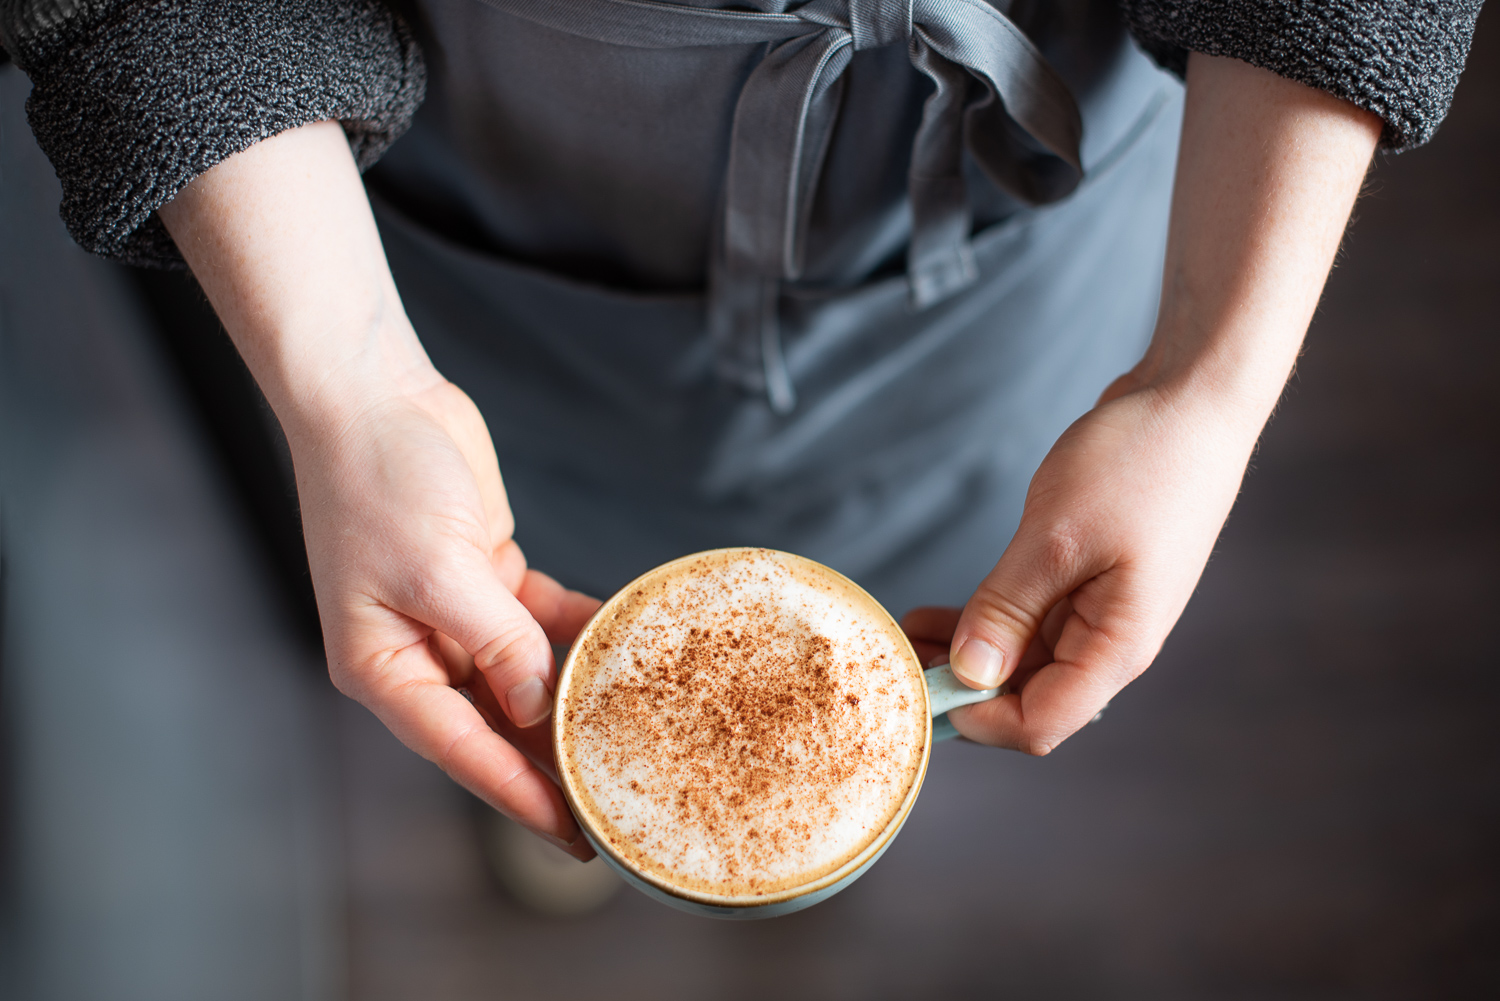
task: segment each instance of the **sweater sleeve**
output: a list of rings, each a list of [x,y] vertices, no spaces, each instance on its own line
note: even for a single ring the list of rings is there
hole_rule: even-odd
[[[223,160],[274,134],[311,122],[333,120],[342,123],[361,170],[369,166],[405,131],[425,92],[425,69],[417,43],[405,24],[377,0],[0,0],[0,44],[32,81],[27,119],[62,183],[61,218],[76,241],[87,250],[129,263],[180,268],[183,260],[155,212],[190,181]]]
[[[1236,58],[1338,96],[1379,115],[1385,124],[1381,145],[1398,152],[1428,141],[1446,114],[1467,56],[1482,0],[1249,0],[1121,0],[1137,41],[1164,67],[1183,75],[1188,51]]]

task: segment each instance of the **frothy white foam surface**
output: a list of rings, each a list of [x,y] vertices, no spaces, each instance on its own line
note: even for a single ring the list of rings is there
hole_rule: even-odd
[[[617,851],[647,871],[685,889],[734,896],[771,893],[813,881],[857,856],[895,817],[918,775],[927,735],[921,676],[899,631],[854,587],[785,555],[762,549],[702,554],[631,588],[608,617],[597,621],[575,659],[563,709],[564,764],[576,797]]]

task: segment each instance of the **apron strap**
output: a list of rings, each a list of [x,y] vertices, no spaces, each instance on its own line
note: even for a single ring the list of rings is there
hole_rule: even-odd
[[[1018,27],[985,0],[814,0],[784,14],[709,9],[645,0],[482,0],[494,8],[577,37],[637,48],[766,44],[766,53],[747,79],[735,108],[720,221],[710,262],[708,322],[721,377],[752,391],[765,392],[775,413],[788,413],[796,402],[780,336],[779,283],[800,278],[813,192],[841,105],[843,76],[854,51],[905,43],[913,64],[935,83],[914,140],[909,179],[913,229],[907,257],[912,306],[921,310],[961,290],[978,277],[970,241],[971,218],[962,165],[966,149],[997,186],[1029,205],[1061,200],[1081,182],[1081,116],[1067,86]]]

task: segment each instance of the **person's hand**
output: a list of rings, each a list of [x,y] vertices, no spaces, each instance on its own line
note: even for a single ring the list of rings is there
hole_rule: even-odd
[[[369,400],[343,419],[290,428],[309,556],[333,680],[339,689],[367,706],[402,740],[483,800],[582,859],[592,856],[556,784],[548,726],[555,675],[551,644],[569,644],[600,602],[564,588],[530,568],[512,537],[513,523],[490,438],[479,412],[464,393],[435,374],[420,390]]]
[[[1058,440],[1032,480],[1019,529],[994,569],[963,610],[918,608],[903,622],[929,665],[947,648],[956,676],[979,689],[1009,682],[1012,693],[949,714],[959,732],[977,741],[1044,755],[1090,720],[1114,694],[1148,667],[1189,599],[1232,504],[1253,446],[1290,372],[1383,124],[1377,116],[1343,100],[1236,60],[1193,53],[1187,64],[1187,93],[1157,327],[1146,357]]]
[[[1075,423],[1058,441],[1033,478],[1019,529],[996,566],[963,609],[927,607],[911,611],[902,622],[925,665],[950,657],[956,676],[977,689],[1009,684],[1010,693],[988,702],[953,710],[949,717],[961,734],[975,741],[1042,755],[1083,726],[1122,688],[1149,667],[1193,591],[1236,494],[1257,429],[1219,408],[1177,401],[1127,375],[1110,388],[1099,405]]]
[[[557,786],[547,730],[555,674],[550,642],[568,644],[599,603],[529,569],[512,538],[513,523],[488,430],[470,398],[435,372],[402,307],[346,137],[337,123],[320,122],[283,132],[234,155],[195,179],[158,213],[198,278],[286,431],[296,470],[308,553],[333,681],[376,714],[398,737],[492,806],[584,859],[592,855]]]

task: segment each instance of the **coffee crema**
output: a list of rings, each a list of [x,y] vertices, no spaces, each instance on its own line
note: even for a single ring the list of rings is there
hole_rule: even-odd
[[[559,718],[558,759],[573,801],[620,860],[669,887],[726,897],[757,897],[808,885],[858,857],[901,813],[922,773],[929,734],[924,679],[905,636],[877,603],[849,580],[808,561],[771,550],[739,549],[703,553],[658,568],[614,599],[588,627],[570,661]]]

